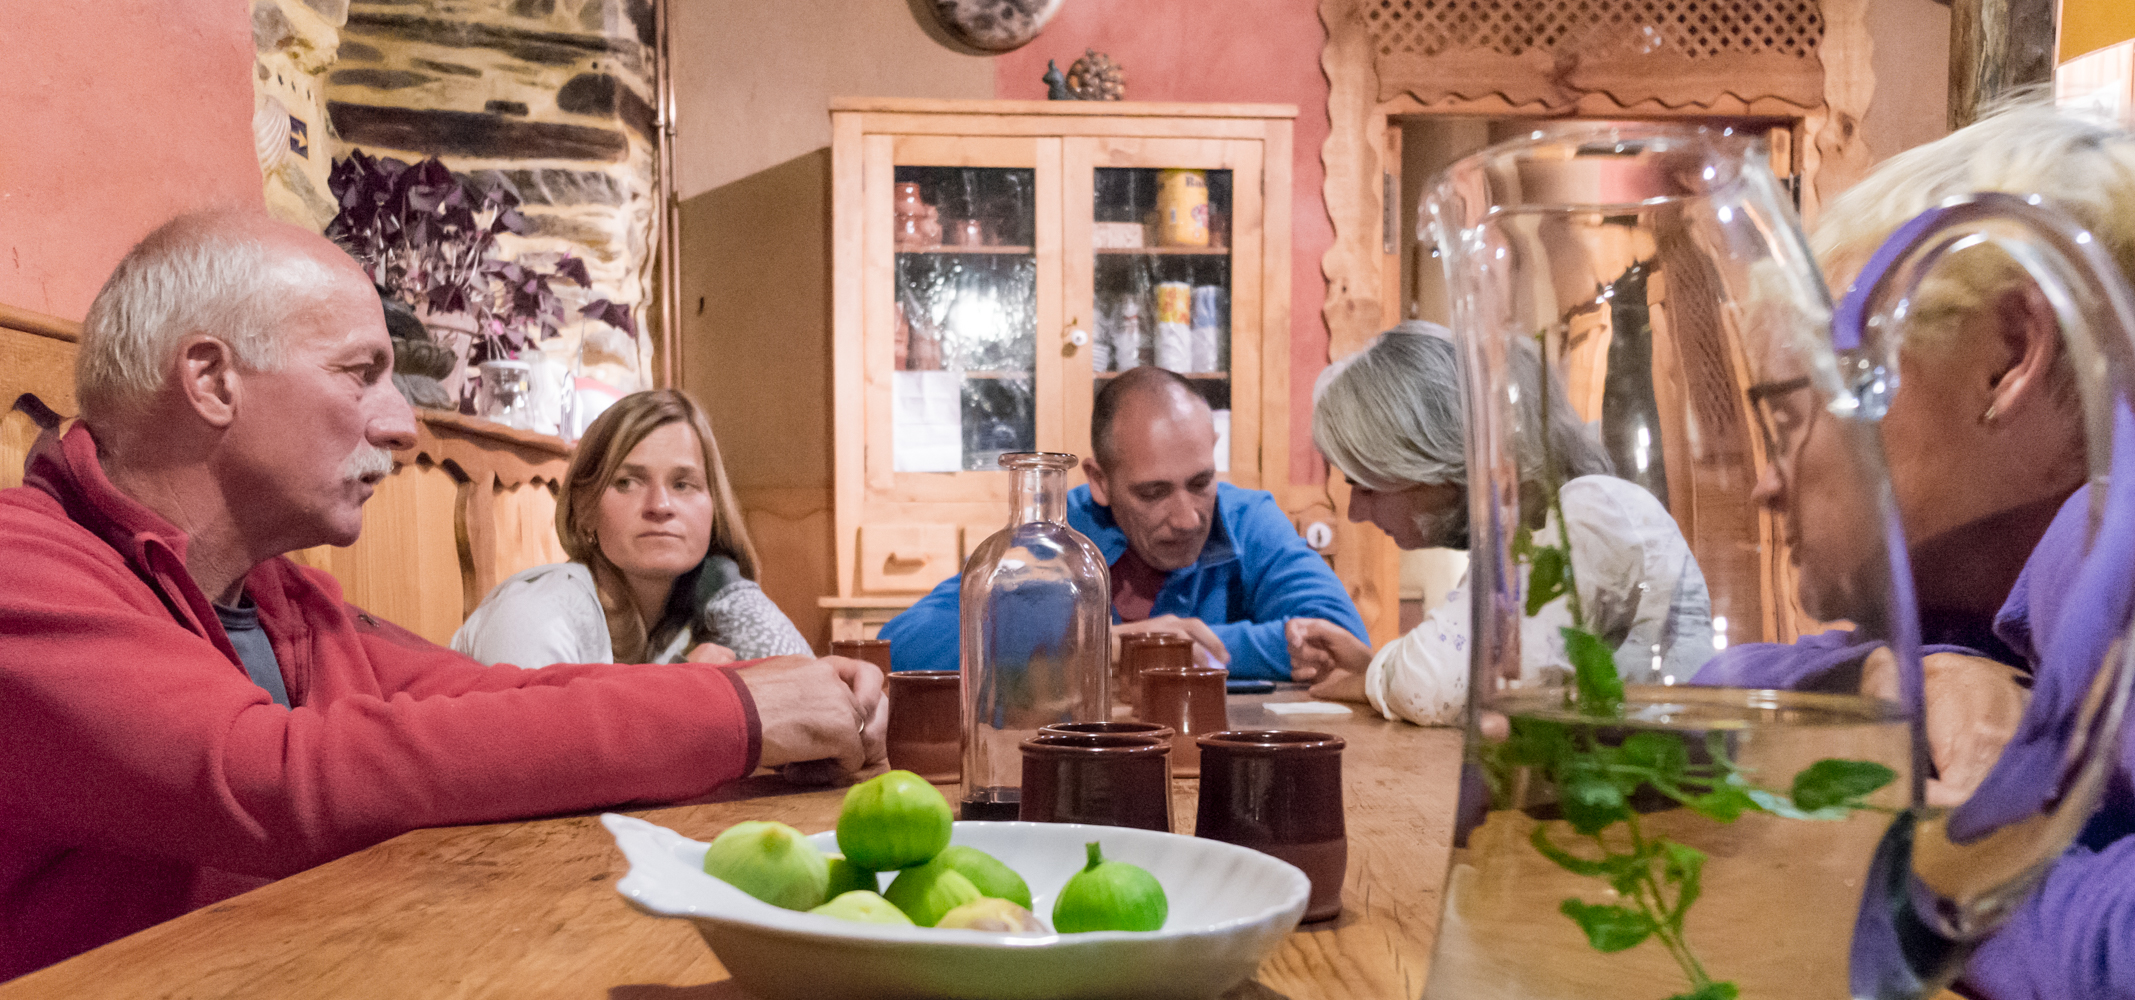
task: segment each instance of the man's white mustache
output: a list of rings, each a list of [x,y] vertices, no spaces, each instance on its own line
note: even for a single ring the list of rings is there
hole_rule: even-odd
[[[341,470],[345,480],[350,481],[382,477],[390,474],[393,469],[393,458],[390,450],[368,445],[361,445],[347,457]]]

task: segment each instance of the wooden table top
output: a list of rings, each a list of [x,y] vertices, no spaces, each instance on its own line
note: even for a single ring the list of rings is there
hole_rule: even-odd
[[[624,861],[596,816],[585,816],[415,831],[0,985],[0,1000],[36,997],[270,998],[277,1000],[359,996],[447,998],[571,997],[616,1000],[747,1000],[687,921],[650,918],[630,909],[614,889]],[[1461,732],[1385,722],[1360,705],[1351,716],[1281,715],[1263,710],[1263,702],[1305,700],[1302,692],[1232,698],[1232,726],[1330,731],[1348,741],[1343,761],[1349,858],[1342,916],[1301,927],[1228,1000],[1385,1000],[1421,996],[1449,850]],[[845,790],[798,790],[773,777],[758,777],[726,787],[722,795],[752,797],[631,813],[703,841],[741,819],[776,819],[812,833],[833,827]],[[1181,832],[1190,832],[1199,782],[1180,778],[1174,788]]]

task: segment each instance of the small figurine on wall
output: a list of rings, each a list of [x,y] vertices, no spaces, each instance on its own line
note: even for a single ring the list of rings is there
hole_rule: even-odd
[[[1068,90],[1081,100],[1095,100],[1118,101],[1124,99],[1124,70],[1107,55],[1087,49],[1085,56],[1075,61],[1067,71],[1065,83]]]

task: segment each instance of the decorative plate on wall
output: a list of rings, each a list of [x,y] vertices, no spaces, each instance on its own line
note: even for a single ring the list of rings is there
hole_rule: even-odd
[[[1065,0],[932,0],[931,7],[941,28],[960,42],[985,51],[1004,52],[1021,47],[1035,38],[1063,4]]]

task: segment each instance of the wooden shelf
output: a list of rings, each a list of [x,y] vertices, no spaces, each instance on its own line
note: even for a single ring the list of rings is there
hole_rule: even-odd
[[[511,427],[487,419],[446,410],[419,408],[415,411],[420,421],[431,426],[452,428],[467,436],[518,446],[557,456],[570,456],[572,447],[559,437]]]
[[[906,593],[848,597],[825,596],[817,599],[818,608],[833,609],[902,608],[909,607],[923,597],[925,593]]]
[[[1299,113],[1298,105],[1237,103],[1224,104],[1122,101],[973,100],[869,97],[838,97],[830,100],[831,111],[913,115],[982,116],[997,118],[1012,116],[1084,117],[1098,119],[1100,126],[1110,126],[1103,134],[1122,131],[1104,120],[1152,117],[1191,119],[1229,118],[1294,119]],[[1041,134],[1059,134],[1057,129]]]
[[[1095,253],[1100,256],[1184,256],[1207,257],[1229,257],[1231,253],[1230,248],[1160,247],[1145,247],[1141,248],[1096,248]]]
[[[928,246],[901,246],[896,248],[896,252],[900,254],[957,255],[1030,255],[1035,253],[1034,246],[978,246],[930,245]]]
[[[947,369],[900,369],[908,371],[951,371],[959,376],[964,378],[987,379],[1030,379],[1035,377],[1035,371],[969,370],[956,371]]]

